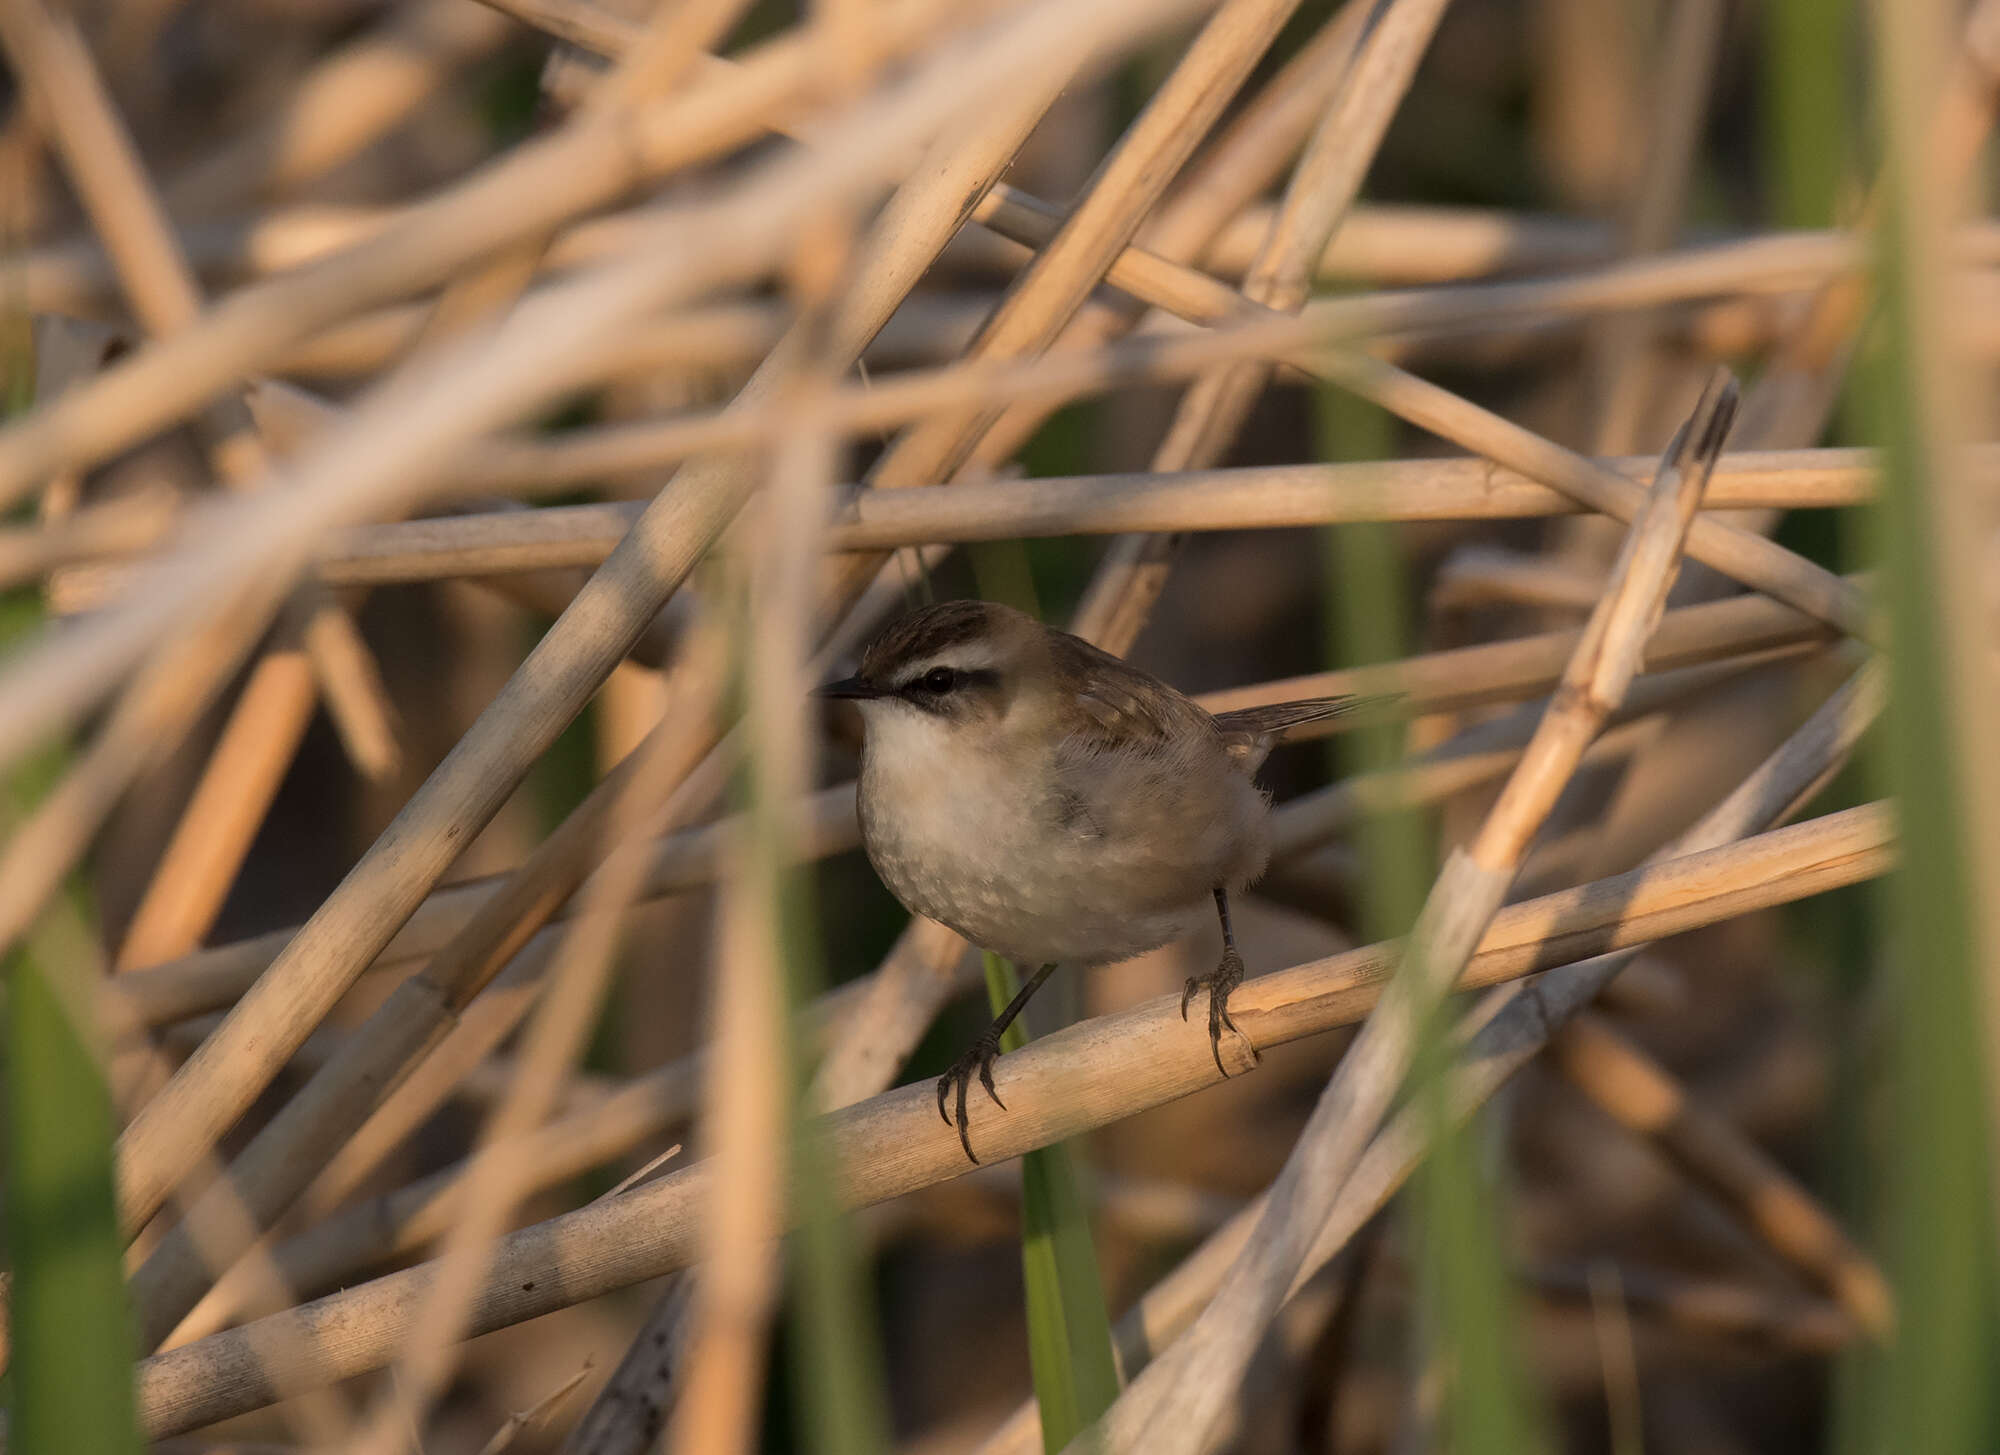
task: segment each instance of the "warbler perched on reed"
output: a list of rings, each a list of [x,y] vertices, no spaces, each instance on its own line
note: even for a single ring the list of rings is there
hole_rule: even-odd
[[[997,603],[957,600],[924,608],[894,623],[867,648],[856,675],[820,688],[820,696],[855,700],[865,727],[858,803],[863,843],[877,874],[907,908],[943,923],[976,945],[1036,970],[1013,1001],[937,1083],[940,1114],[955,1125],[971,1159],[966,1093],[975,1073],[998,1105],[991,1069],[1002,1033],[1059,964],[1087,967],[1121,961],[1181,938],[1213,911],[1220,919],[1225,949],[1215,971],[1184,986],[1182,1015],[1198,990],[1208,990],[1209,1034],[1218,1069],[1230,994],[1245,974],[1230,922],[1229,895],[1260,875],[1269,853],[1268,800],[1252,777],[1280,731],[1350,711],[1358,699],[1324,697],[1212,715],[1176,689],[1078,638]]]

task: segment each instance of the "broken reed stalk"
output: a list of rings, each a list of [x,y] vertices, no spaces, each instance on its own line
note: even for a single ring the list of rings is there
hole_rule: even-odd
[[[1500,912],[1467,969],[1465,987],[1513,979],[1878,876],[1894,858],[1891,818],[1884,805],[1868,805],[1508,907]],[[1093,1129],[1221,1081],[1205,1040],[1186,1031],[1176,993],[1042,1037],[995,1063],[996,1083],[1006,1104],[982,1120],[982,1147],[995,1161]],[[391,1359],[407,1334],[410,1309],[431,1274],[427,1266],[392,1274],[276,1316],[304,1338],[313,1358],[267,1376],[249,1354],[264,1319],[142,1361],[139,1372],[143,1418],[150,1434],[174,1433],[270,1402],[279,1391],[343,1378]],[[683,1267],[692,1257],[709,1174],[700,1164],[503,1238],[469,1328],[479,1333]],[[932,1086],[907,1086],[828,1116],[823,1133],[838,1176],[832,1195],[843,1208],[872,1203],[963,1175],[968,1169],[954,1130],[938,1122]],[[1232,999],[1232,1015],[1259,1050],[1358,1021],[1369,1012],[1400,953],[1393,941],[1245,981]]]
[[[1638,671],[1646,639],[1662,613],[1708,476],[1734,418],[1738,392],[1726,371],[1717,371],[1662,459],[1661,467],[1612,570],[1610,586],[1589,619],[1544,718],[1469,849],[1453,851],[1424,903],[1404,966],[1336,1069],[1272,1189],[1257,1235],[1193,1327],[1128,1387],[1091,1434],[1111,1450],[1179,1451],[1197,1449],[1234,1395],[1244,1368],[1303,1265],[1318,1231],[1406,1077],[1420,1025],[1454,983],[1492,920],[1528,848],[1588,747]]]
[[[681,473],[594,577],[441,767],[220,1029],[128,1127],[122,1142],[121,1190],[128,1225],[150,1214],[175,1178],[247,1107],[289,1053],[416,906],[472,831],[485,822],[559,729],[568,722],[734,514],[750,485],[745,470],[733,465]],[[952,48],[849,119],[847,165],[779,159],[714,205],[706,238],[680,228],[705,212],[697,206],[659,241],[681,238],[682,268],[657,252],[522,305],[495,336],[450,347],[429,374],[441,393],[413,385],[384,390],[330,441],[301,457],[284,515],[269,522],[287,536],[313,523],[307,500],[324,487],[339,495],[358,477],[381,489],[437,467],[443,442],[491,424],[563,373],[551,359],[551,323],[578,353],[646,294],[692,291],[785,246],[794,220],[887,178],[913,132],[938,125],[1013,82],[1047,77],[1045,39],[1060,29],[1077,60],[1166,19],[1156,10],[1137,18],[1129,1],[1063,7],[1045,0],[989,30],[976,54]],[[886,243],[875,264],[884,283],[920,274],[958,213]],[[907,282],[851,305],[838,325],[854,351],[907,290]]]

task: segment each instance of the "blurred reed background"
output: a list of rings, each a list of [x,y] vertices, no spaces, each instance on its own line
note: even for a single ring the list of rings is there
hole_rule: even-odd
[[[0,579],[0,937],[5,937],[5,1449],[21,1452],[1198,1452],[1954,1452],[1998,1449],[1994,1048],[2000,1047],[2000,724],[1992,649],[2000,228],[1986,217],[2000,13],[1983,0],[163,0],[1,0]],[[902,608],[966,594],[1013,601],[1223,707],[1330,691],[1397,695],[1341,738],[1280,749],[1273,869],[1235,916],[1248,965],[1227,1082],[1177,1005],[1212,936],[1052,984],[973,1117],[977,1169],[936,1114],[932,1083],[1009,981],[940,926],[906,920],[857,850],[855,722],[806,696]]]

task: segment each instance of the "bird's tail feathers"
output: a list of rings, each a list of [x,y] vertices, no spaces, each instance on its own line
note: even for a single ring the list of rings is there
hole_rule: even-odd
[[[1295,729],[1353,715],[1358,712],[1385,706],[1398,700],[1402,694],[1379,694],[1313,698],[1237,709],[1217,714],[1216,721],[1239,755],[1250,759],[1253,767],[1277,743],[1298,735]]]

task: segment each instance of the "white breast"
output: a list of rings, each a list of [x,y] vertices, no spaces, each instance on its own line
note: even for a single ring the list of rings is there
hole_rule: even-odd
[[[1194,858],[1158,852],[1122,833],[1107,843],[1087,821],[1064,824],[1054,807],[1052,764],[1025,755],[1044,751],[1037,737],[1012,746],[1002,734],[976,747],[935,719],[895,703],[871,710],[859,796],[864,843],[877,873],[905,906],[954,928],[972,942],[1028,967],[1053,962],[1085,966],[1121,960],[1179,938],[1211,912],[1210,892],[1218,882],[1235,880],[1241,845],[1224,845]],[[1263,799],[1236,774],[1228,792],[1229,818],[1262,829]],[[1260,845],[1251,847],[1252,871],[1261,864]]]

